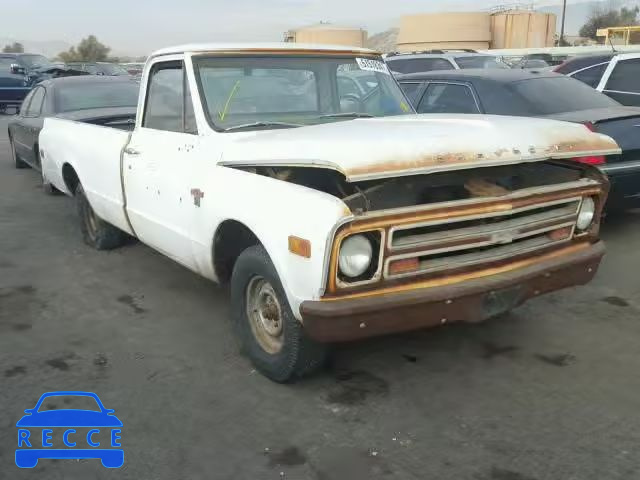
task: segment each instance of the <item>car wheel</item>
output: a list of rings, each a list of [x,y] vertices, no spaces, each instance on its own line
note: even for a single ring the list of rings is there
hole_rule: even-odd
[[[323,365],[326,357],[326,346],[313,341],[306,336],[302,325],[293,314],[276,271],[265,249],[261,246],[252,246],[241,253],[234,266],[231,282],[231,298],[235,328],[243,349],[257,370],[273,381],[283,383],[313,372]]]
[[[127,234],[121,230],[98,217],[89,203],[82,186],[79,182],[75,192],[77,208],[80,219],[80,225],[84,242],[88,245],[98,250],[110,250],[121,246],[127,241]]]
[[[9,137],[10,149],[12,156],[13,161],[16,169],[23,169],[28,167],[28,164],[21,160],[17,154],[15,148],[14,142],[12,137],[10,134]]]

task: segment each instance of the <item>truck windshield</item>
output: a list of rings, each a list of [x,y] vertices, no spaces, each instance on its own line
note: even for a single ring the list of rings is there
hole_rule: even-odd
[[[194,57],[195,72],[205,112],[212,127],[219,130],[235,129],[240,126],[251,128],[280,128],[348,120],[360,117],[374,117],[414,113],[404,95],[380,58],[371,55],[360,58],[345,56],[322,56],[308,57],[288,55],[284,56],[244,57],[222,57],[202,56]]]

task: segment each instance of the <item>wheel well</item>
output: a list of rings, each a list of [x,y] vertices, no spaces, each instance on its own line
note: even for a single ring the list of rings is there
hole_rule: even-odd
[[[218,228],[214,237],[213,246],[213,253],[214,269],[220,283],[228,283],[231,277],[235,263],[240,254],[247,248],[261,243],[253,232],[242,223],[235,220],[225,220]]]
[[[67,163],[63,165],[62,172],[63,179],[66,186],[70,193],[74,196],[76,188],[79,183],[79,179],[74,169],[70,164]]]

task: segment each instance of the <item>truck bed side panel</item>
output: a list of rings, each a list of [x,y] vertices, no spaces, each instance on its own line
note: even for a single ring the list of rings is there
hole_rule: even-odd
[[[47,118],[40,136],[40,148],[44,151],[43,168],[46,177],[55,187],[72,196],[63,178],[63,167],[68,164],[74,169],[91,205],[98,216],[132,235],[125,213],[121,174],[121,154],[129,139],[130,133],[121,130],[54,118]]]

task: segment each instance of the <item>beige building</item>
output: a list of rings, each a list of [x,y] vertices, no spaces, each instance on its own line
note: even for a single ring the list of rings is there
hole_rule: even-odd
[[[488,49],[491,39],[489,14],[473,12],[461,13],[450,13],[422,14],[402,16],[401,20],[397,43],[398,50],[402,52],[435,49]]]
[[[285,42],[341,45],[359,47],[364,47],[367,40],[367,31],[360,28],[346,27],[337,26],[327,23],[318,24],[287,31],[284,38]]]
[[[499,49],[528,48],[537,48],[550,47],[554,46],[556,30],[556,17],[554,14],[529,11],[508,11],[491,15],[491,25],[492,39],[490,48]]]
[[[402,17],[397,42],[397,50],[403,52],[436,49],[472,49],[476,50],[516,48],[547,47],[554,45],[556,15],[526,10],[524,11],[506,11],[494,13],[480,12],[464,12],[409,15]]]

